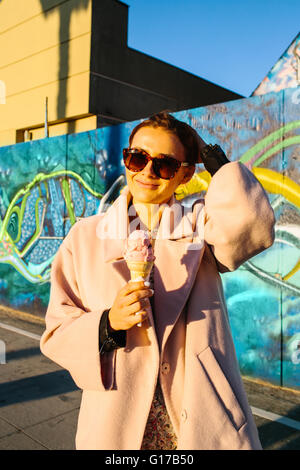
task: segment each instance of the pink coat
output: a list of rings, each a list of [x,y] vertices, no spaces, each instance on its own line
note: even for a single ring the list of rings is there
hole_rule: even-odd
[[[178,439],[178,450],[209,449],[261,449],[257,431],[242,383],[228,319],[220,272],[235,270],[244,262],[273,244],[275,217],[264,189],[247,167],[239,162],[230,162],[219,169],[212,178],[204,199],[199,199],[192,208],[181,213],[182,206],[172,198],[163,213],[155,246],[154,295],[155,317],[159,320],[155,329],[151,310],[141,327],[135,326],[127,332],[127,346],[99,356],[98,329],[101,313],[113,304],[117,291],[129,281],[130,274],[122,254],[128,227],[127,207],[131,196],[129,192],[123,192],[106,213],[88,217],[79,221],[72,227],[59,249],[52,264],[50,299],[46,316],[46,329],[42,336],[40,345],[42,353],[69,371],[78,387],[83,389],[76,439],[76,449],[133,450],[140,449],[158,375],[168,412]],[[173,224],[170,232],[170,218]]]

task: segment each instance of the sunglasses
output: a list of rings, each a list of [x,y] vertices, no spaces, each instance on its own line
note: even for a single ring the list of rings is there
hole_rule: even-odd
[[[168,180],[173,178],[181,166],[190,166],[191,164],[187,162],[181,162],[172,157],[162,154],[156,157],[152,157],[145,151],[141,149],[133,148],[123,148],[123,160],[126,168],[133,172],[140,172],[145,168],[149,161],[152,161],[153,169],[154,172],[157,177]]]

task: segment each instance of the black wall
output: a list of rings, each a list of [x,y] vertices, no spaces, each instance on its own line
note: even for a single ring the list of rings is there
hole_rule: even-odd
[[[92,24],[91,47],[90,76],[90,113],[98,115],[98,127],[105,125],[140,119],[162,110],[175,111],[243,98],[242,96],[171,65],[128,47],[127,44],[128,6],[116,0],[92,0]]]

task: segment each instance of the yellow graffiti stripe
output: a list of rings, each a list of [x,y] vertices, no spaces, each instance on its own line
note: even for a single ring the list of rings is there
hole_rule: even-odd
[[[299,208],[300,206],[300,186],[295,182],[286,176],[279,173],[273,170],[268,169],[264,168],[254,167],[253,166],[252,171],[255,176],[263,186],[265,190],[271,193],[280,194],[287,200]],[[282,280],[286,281],[299,271],[300,267],[300,259],[294,266],[282,279]]]
[[[203,191],[207,191],[211,178],[210,172],[206,171],[202,171],[204,172],[194,174],[190,181],[188,183],[179,185],[175,191],[175,195],[176,199],[180,200],[192,194]]]
[[[254,175],[262,185],[266,191],[284,196],[286,200],[298,207],[300,207],[300,186],[288,177],[277,172],[266,168],[253,167],[252,171]],[[206,171],[192,175],[192,179],[187,184],[178,186],[175,193],[177,199],[182,199],[187,196],[202,191],[206,191],[209,185],[211,178],[210,174]],[[296,264],[282,279],[282,280],[286,281],[299,271],[300,267],[300,259]]]
[[[287,273],[283,278],[282,276],[282,280],[286,281],[287,280],[295,274],[297,273],[300,268],[300,260],[298,260],[298,261],[294,267],[293,267],[289,273]]]
[[[251,169],[255,176],[263,186],[265,190],[271,193],[280,194],[286,198],[290,202],[295,206],[300,207],[300,186],[295,182],[286,176],[279,173],[273,170],[268,169],[264,168],[255,167]]]
[[[252,168],[252,172],[262,185],[266,191],[276,194],[280,194],[286,198],[290,202],[297,207],[300,207],[300,186],[288,177],[273,170],[257,167]],[[191,180],[185,184],[179,185],[175,192],[176,199],[180,200],[195,193],[203,191],[207,191],[211,179],[211,175],[206,171],[194,174]]]

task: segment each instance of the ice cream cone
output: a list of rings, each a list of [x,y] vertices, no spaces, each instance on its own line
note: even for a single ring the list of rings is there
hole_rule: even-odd
[[[124,251],[124,257],[127,263],[128,269],[129,267],[131,277],[131,281],[137,282],[142,281],[146,281],[149,279],[152,268],[154,263],[155,257],[153,253],[153,248],[151,243],[151,239],[149,235],[146,231],[141,230],[137,230],[132,232],[128,238],[126,243],[126,247]],[[137,326],[143,326],[139,322]]]
[[[153,262],[133,261],[127,261],[127,265],[130,271],[131,281],[137,282],[142,281],[146,281],[148,280],[154,263]],[[137,326],[140,327],[142,326],[142,323],[138,323]]]
[[[144,281],[148,279],[149,276],[153,266],[153,262],[139,261],[127,261],[127,265],[130,271],[131,279],[133,281],[134,281],[138,282],[139,278]]]

